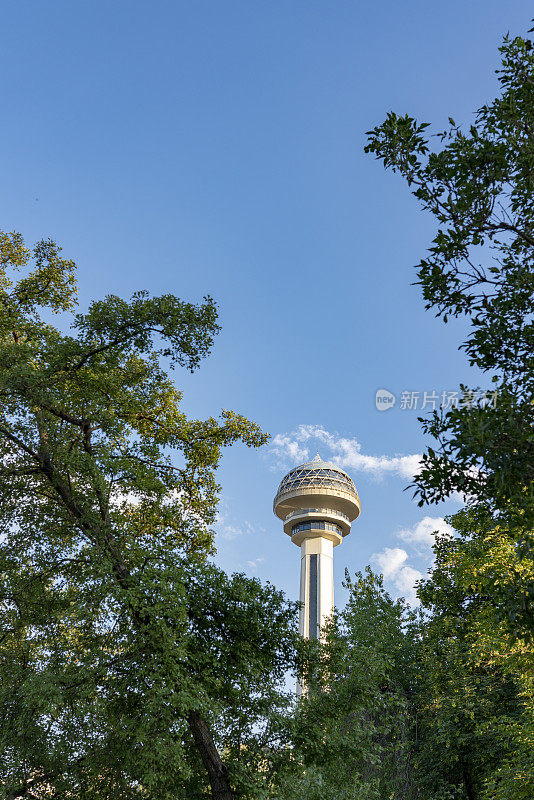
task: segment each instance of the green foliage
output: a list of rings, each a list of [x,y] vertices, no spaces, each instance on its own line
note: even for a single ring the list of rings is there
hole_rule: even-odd
[[[439,225],[428,254],[418,263],[417,274],[427,308],[432,308],[446,323],[448,316],[465,316],[470,324],[470,334],[463,346],[470,363],[490,375],[495,402],[473,402],[475,393],[462,386],[464,400],[457,406],[420,420],[423,430],[439,442],[436,450],[429,447],[414,485],[420,504],[438,502],[458,491],[468,504],[514,533],[517,557],[534,559],[534,305],[533,300],[534,278],[534,50],[530,40],[506,37],[501,48],[502,65],[498,73],[502,92],[491,104],[481,107],[467,133],[450,117],[448,130],[436,136],[442,147],[433,150],[426,131],[428,125],[390,112],[385,122],[370,132],[366,151],[374,153],[390,169],[400,172],[425,210],[431,213]],[[519,628],[534,626],[534,580],[523,580],[514,597],[508,586],[493,585],[493,597]]]
[[[0,707],[4,713],[0,746],[3,756],[3,780],[8,784],[22,780],[22,772],[39,774],[58,791],[65,790],[83,796],[82,786],[90,787],[90,796],[203,797],[206,793],[206,774],[186,721],[191,708],[203,714],[228,767],[232,785],[248,797],[255,797],[259,763],[263,764],[265,747],[274,734],[273,723],[279,710],[291,704],[284,682],[285,670],[294,662],[295,610],[276,590],[238,574],[229,579],[212,566],[174,560],[162,554],[162,563],[141,584],[147,593],[152,585],[150,641],[133,633],[129,617],[119,606],[105,605],[106,586],[100,588],[104,611],[98,616],[94,607],[87,609],[86,596],[75,586],[70,587],[68,604],[61,598],[54,609],[47,590],[46,618],[38,622],[30,612],[24,619],[10,615],[17,628],[3,649]],[[2,587],[4,598],[9,588],[5,580]],[[12,595],[22,584],[19,577]]]
[[[215,472],[223,448],[240,441],[258,447],[267,438],[253,423],[230,411],[206,420],[189,420],[180,408],[181,395],[167,371],[178,366],[194,371],[209,352],[218,329],[216,307],[211,297],[196,305],[139,291],[129,302],[110,295],[76,315],[75,266],[50,239],[28,249],[18,233],[0,236],[0,797],[111,798],[253,800],[526,800],[534,794],[533,565],[533,289],[534,57],[531,42],[519,38],[503,41],[500,97],[480,110],[467,133],[452,120],[432,150],[426,124],[392,114],[369,134],[368,150],[401,175],[439,226],[431,247],[416,269],[426,305],[444,318],[464,315],[472,325],[464,348],[471,364],[488,373],[499,398],[495,406],[463,404],[422,422],[440,446],[427,452],[415,487],[421,503],[438,501],[456,491],[467,495],[472,509],[450,519],[458,535],[437,540],[435,571],[420,587],[423,615],[390,598],[372,571],[345,579],[350,601],[335,615],[323,642],[301,641],[296,632],[296,607],[272,587],[238,574],[229,578],[209,563],[218,493]],[[50,325],[51,313],[74,314],[69,334]],[[297,703],[288,689],[288,676],[299,674],[307,690]]]
[[[299,705],[294,723],[292,761],[277,777],[284,787],[281,793],[285,800],[357,800],[408,799],[415,796],[410,765],[413,734],[412,702],[417,680],[417,621],[414,613],[407,610],[402,601],[394,602],[383,589],[382,580],[367,568],[366,574],[357,573],[353,581],[346,573],[345,586],[350,593],[347,605],[335,618],[328,632],[325,643],[316,647],[310,641],[304,676],[306,691]]]
[[[473,403],[474,391],[464,386],[461,405],[420,420],[424,432],[433,435],[439,447],[427,449],[414,485],[420,504],[438,502],[459,491],[470,509],[451,518],[458,536],[438,539],[434,571],[418,592],[428,616],[421,628],[420,675],[417,696],[417,738],[414,761],[414,780],[424,800],[522,800],[532,796],[534,722],[532,629],[534,620],[533,501],[534,457],[534,202],[534,49],[529,39],[505,37],[501,51],[500,94],[492,103],[481,108],[467,131],[450,118],[446,131],[429,138],[428,124],[391,112],[383,124],[368,132],[367,152],[374,153],[385,167],[401,174],[424,210],[433,215],[438,227],[428,252],[417,266],[417,275],[427,309],[433,309],[439,318],[465,317],[471,328],[463,347],[471,364],[487,374],[497,402]]]
[[[515,527],[530,530],[534,519],[533,487],[534,471],[534,325],[533,321],[534,255],[534,206],[532,200],[534,184],[534,52],[530,41],[518,37],[504,40],[499,78],[503,92],[490,104],[482,107],[466,132],[450,118],[448,130],[436,136],[442,149],[432,149],[426,124],[390,113],[383,124],[370,131],[366,151],[374,153],[386,167],[401,173],[424,209],[433,215],[439,227],[427,255],[418,264],[417,273],[426,305],[446,321],[449,316],[467,316],[472,330],[463,346],[471,364],[490,374],[498,397],[495,407],[466,404],[423,421],[423,428],[438,440],[440,448],[424,455],[422,472],[415,479],[420,502],[438,502],[457,490],[496,512],[513,519]]]
[[[75,310],[74,266],[50,240],[28,250],[18,234],[0,235],[0,447],[2,463],[0,471],[0,785],[6,798],[52,791],[56,797],[102,798],[205,797],[210,785],[213,798],[232,798],[232,790],[254,786],[255,767],[269,730],[271,712],[288,701],[282,676],[294,661],[295,609],[275,590],[239,575],[229,579],[205,561],[213,546],[212,524],[219,490],[214,475],[222,448],[238,441],[257,447],[267,439],[257,426],[231,411],[223,412],[220,419],[189,420],[180,409],[181,395],[166,373],[166,364],[195,369],[210,349],[218,329],[215,304],[209,297],[198,307],[169,295],[153,299],[141,291],[128,302],[113,296],[92,304],[87,313],[75,315],[70,334],[48,324],[49,312]]]
[[[499,615],[492,598],[497,584],[502,583],[508,590],[533,578],[534,570],[530,561],[517,559],[514,532],[491,528],[491,520],[473,512],[461,512],[449,520],[458,533],[454,538],[442,537],[436,543],[436,562],[432,575],[419,589],[419,594],[430,615],[423,629],[419,724],[420,742],[416,761],[419,785],[425,798],[440,800],[445,797],[487,800],[523,800],[534,793],[534,688],[532,639],[517,639],[515,626]]]
[[[297,616],[298,604],[288,602],[280,591],[238,574],[229,579],[218,570],[209,581],[192,573],[188,582],[188,659],[195,682],[197,697],[204,696],[212,729],[220,750],[224,755],[237,796],[250,799],[267,797],[273,773],[289,758],[291,712],[295,704],[294,680],[298,667],[297,659],[298,643]],[[197,780],[202,770],[197,770],[189,783],[184,783],[183,797],[201,797],[203,782]],[[198,759],[198,755],[190,751],[190,760]]]

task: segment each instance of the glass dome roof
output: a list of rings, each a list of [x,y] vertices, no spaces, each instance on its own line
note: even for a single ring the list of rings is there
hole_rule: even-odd
[[[330,462],[323,461],[318,454],[313,460],[302,464],[292,469],[282,480],[276,494],[277,498],[281,493],[309,487],[335,489],[357,495],[356,487],[350,476],[339,467]]]

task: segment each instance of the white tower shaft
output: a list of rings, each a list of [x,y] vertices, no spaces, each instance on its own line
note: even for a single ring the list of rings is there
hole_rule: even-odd
[[[334,605],[333,566],[333,541],[322,537],[305,538],[301,545],[301,565],[300,598],[301,605],[300,614],[300,633],[303,637],[318,639],[325,623],[332,614]]]

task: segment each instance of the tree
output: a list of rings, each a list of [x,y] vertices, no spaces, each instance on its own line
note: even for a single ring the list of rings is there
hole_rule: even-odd
[[[221,747],[232,761],[230,728],[240,726],[253,762],[252,726],[261,724],[261,714],[280,700],[280,676],[290,662],[295,609],[273,589],[238,576],[230,580],[205,562],[213,547],[212,525],[219,491],[214,476],[222,448],[239,441],[259,447],[267,439],[257,426],[229,410],[220,419],[190,420],[180,409],[181,394],[166,373],[166,365],[194,370],[209,351],[218,328],[215,303],[208,297],[198,307],[169,295],[153,298],[141,291],[128,302],[113,295],[92,303],[86,314],[75,314],[70,334],[50,325],[51,313],[75,311],[75,266],[50,239],[28,249],[18,233],[0,236],[0,446],[2,461],[0,476],[0,601],[2,761],[0,772],[5,797],[42,796],[50,786],[58,796],[171,798],[187,780],[199,796],[205,796],[205,774],[214,800],[230,800],[243,780],[236,766],[232,775]]]
[[[408,610],[402,600],[395,601],[384,591],[382,579],[368,568],[365,574],[357,573],[354,580],[346,573],[344,586],[350,591],[346,607],[336,615],[323,643],[309,642],[303,644],[311,649],[303,654],[304,674],[307,690],[297,709],[293,725],[291,761],[283,764],[277,775],[280,796],[287,800],[409,800],[416,797],[411,764],[415,728],[413,710],[418,677],[418,623],[416,614]]]
[[[493,601],[494,585],[500,583],[510,591],[522,572],[534,573],[531,560],[516,561],[514,532],[487,527],[489,522],[477,512],[463,511],[449,518],[456,535],[438,537],[435,548],[436,562],[431,575],[418,589],[426,614],[421,652],[421,680],[419,692],[419,747],[416,761],[417,781],[425,798],[440,800],[446,797],[470,800],[527,800],[534,792],[534,687],[532,677],[533,650],[531,641],[517,638],[515,628],[508,619],[500,617]]]
[[[211,566],[182,561],[181,565],[163,561],[152,575],[152,609],[156,619],[165,612],[165,623],[174,634],[174,650],[179,649],[180,663],[171,674],[169,663],[154,656],[132,632],[128,617],[106,609],[99,619],[95,612],[95,590],[89,610],[84,602],[89,595],[69,586],[69,600],[51,597],[51,591],[35,592],[35,569],[13,574],[13,586],[3,580],[3,597],[9,592],[16,602],[29,597],[34,604],[15,620],[19,630],[11,635],[2,650],[0,700],[2,723],[0,728],[1,778],[14,796],[23,796],[30,775],[33,795],[49,785],[59,796],[103,798],[114,797],[201,798],[206,796],[206,779],[201,750],[189,725],[188,708],[202,706],[200,730],[210,734],[227,767],[231,786],[241,797],[256,798],[264,785],[265,748],[276,746],[286,730],[275,723],[292,705],[283,677],[291,664],[296,632],[294,608],[275,590],[239,574],[230,579]],[[6,631],[7,613],[2,620]],[[175,600],[171,613],[169,599]]]
[[[424,209],[433,215],[439,227],[428,252],[416,268],[426,306],[447,322],[448,317],[464,317],[470,322],[470,333],[463,346],[470,363],[490,375],[494,391],[492,401],[473,402],[475,392],[464,386],[464,401],[458,406],[421,420],[424,431],[435,438],[439,447],[427,450],[414,485],[420,504],[438,502],[458,491],[517,534],[517,555],[522,558],[533,549],[534,497],[534,308],[533,299],[534,277],[534,50],[529,39],[505,37],[501,50],[503,63],[498,73],[502,92],[493,102],[480,108],[467,132],[450,117],[448,130],[434,137],[434,149],[427,132],[428,124],[390,112],[383,123],[370,131],[366,151],[375,154],[385,167],[401,174]],[[530,617],[534,585],[527,586]]]

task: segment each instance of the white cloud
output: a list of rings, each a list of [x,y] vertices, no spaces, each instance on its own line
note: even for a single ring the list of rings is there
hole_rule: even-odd
[[[295,464],[302,463],[309,459],[309,452],[307,448],[301,446],[298,440],[294,438],[289,434],[276,434],[273,438],[271,445],[271,452],[283,463],[290,461]]]
[[[376,553],[371,556],[371,562],[378,567],[383,575],[385,581],[392,585],[396,591],[397,596],[403,596],[411,606],[418,605],[419,601],[416,595],[415,582],[423,577],[421,572],[405,563],[408,558],[408,554],[406,550],[397,547],[391,548],[386,547],[380,553]]]
[[[432,567],[433,559],[432,545],[434,544],[436,532],[441,535],[454,536],[454,529],[441,517],[432,517],[426,516],[411,528],[401,529],[394,535],[412,549],[410,554],[408,550],[398,547],[386,547],[380,553],[376,553],[371,556],[371,561],[382,573],[386,582],[394,589],[397,596],[403,596],[411,606],[420,604],[416,594],[415,583],[424,577],[423,573],[406,562],[414,556],[423,561],[427,571]]]
[[[285,464],[292,466],[305,461],[311,457],[311,449],[319,449],[324,460],[330,460],[339,466],[350,470],[367,472],[379,479],[386,474],[395,474],[411,480],[420,468],[421,454],[386,456],[388,455],[369,455],[361,452],[361,445],[356,438],[348,438],[328,431],[320,425],[300,425],[294,432],[274,435],[270,452],[277,458],[278,466]],[[307,444],[314,444],[312,448]]]
[[[254,527],[250,522],[246,520],[239,524],[236,524],[229,512],[227,503],[223,499],[219,505],[214,527],[217,537],[227,540],[232,540],[240,536],[253,532]]]
[[[237,526],[232,525],[228,524],[218,525],[217,528],[216,533],[221,539],[231,540],[236,538],[244,533],[243,529]]]
[[[399,571],[394,580],[395,586],[399,592],[411,606],[415,606],[419,605],[419,600],[416,593],[416,582],[422,578],[423,578],[423,574],[416,569],[409,566],[404,566]]]
[[[401,567],[408,558],[407,552],[403,549],[397,547],[393,548],[386,547],[381,553],[376,553],[371,556],[372,560],[377,563],[385,579],[392,577],[397,574]]]
[[[451,536],[455,535],[453,529],[441,516],[435,518],[426,516],[410,529],[402,529],[398,531],[397,536],[404,542],[414,545],[419,553],[431,550],[435,542],[435,536],[436,532],[441,535]]]
[[[253,560],[250,560],[246,562],[248,567],[252,570],[256,570],[259,564],[263,562],[265,558],[261,557],[260,557]]]

